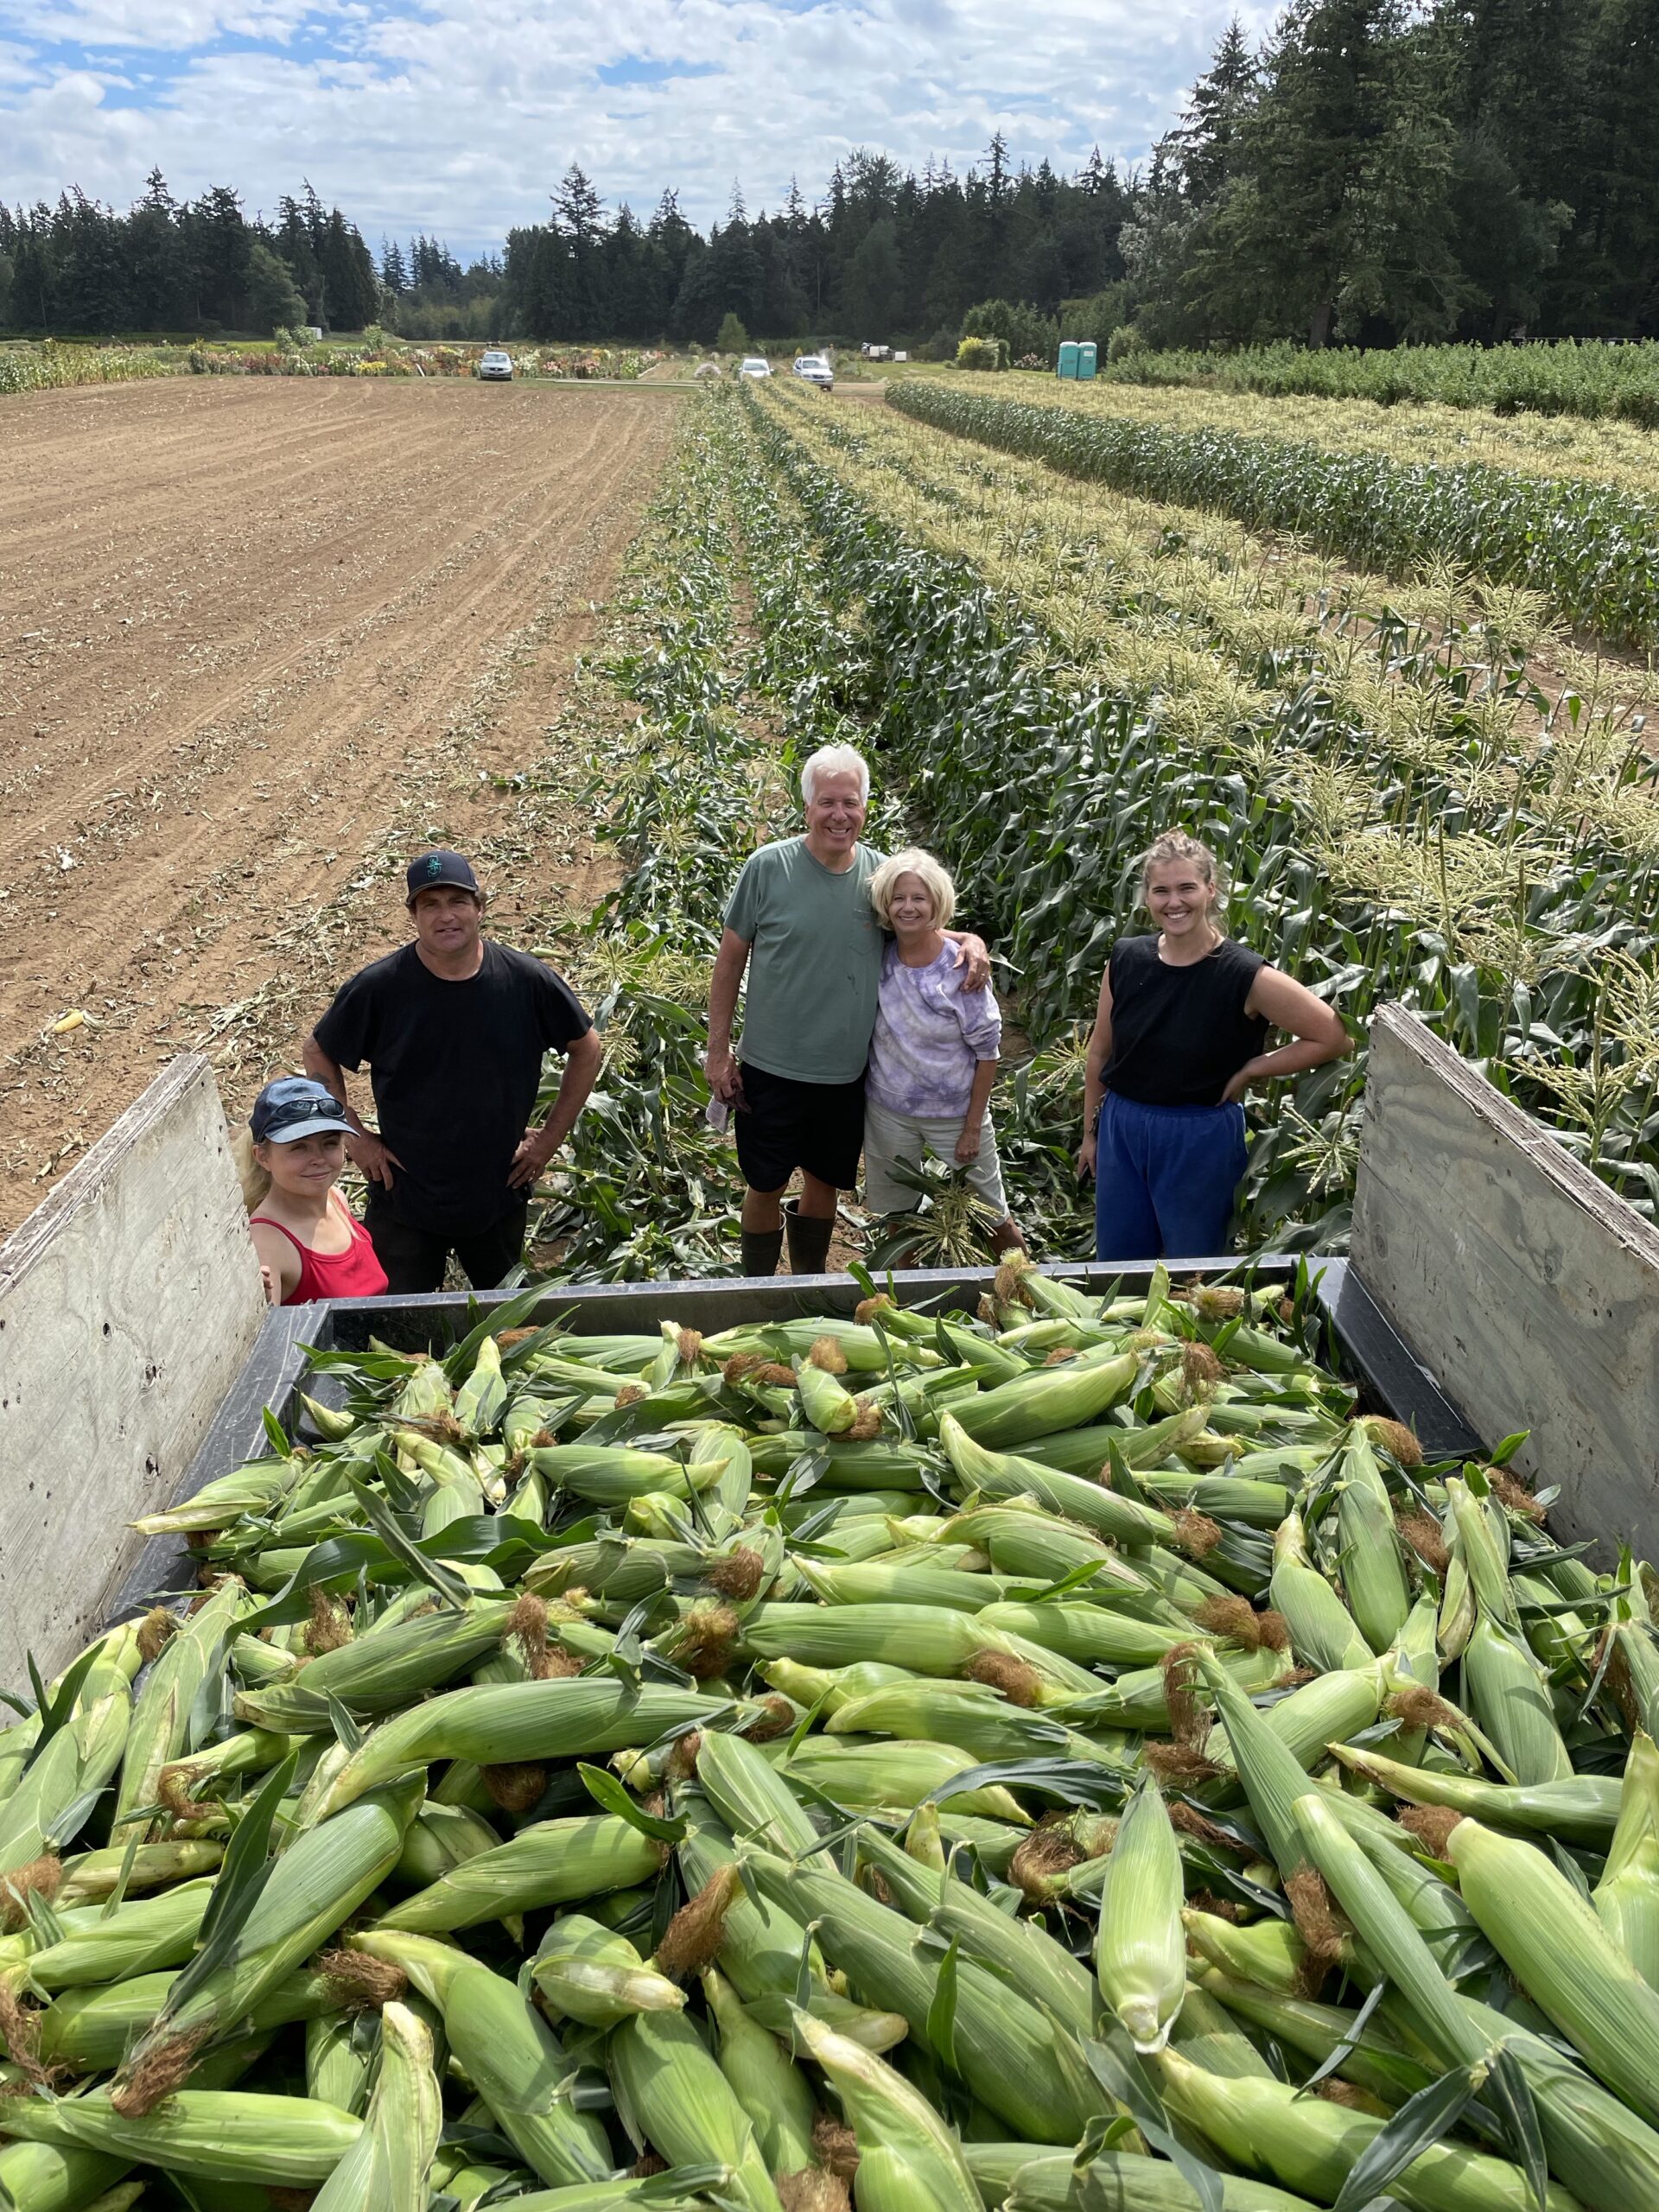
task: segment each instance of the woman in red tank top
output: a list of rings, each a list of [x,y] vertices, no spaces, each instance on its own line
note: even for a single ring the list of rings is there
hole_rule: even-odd
[[[267,1185],[262,1195],[251,1200],[251,1228],[270,1303],[286,1305],[382,1295],[389,1286],[365,1228],[355,1219],[334,1187],[345,1163],[344,1139],[353,1128],[340,1104],[321,1084],[305,1077],[283,1077],[266,1086],[254,1104],[250,1126],[251,1164]]]

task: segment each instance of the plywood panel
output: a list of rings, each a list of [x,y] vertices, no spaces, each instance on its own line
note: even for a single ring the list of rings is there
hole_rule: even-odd
[[[27,1650],[47,1668],[59,1668],[102,1622],[108,1598],[139,1545],[126,1524],[170,1497],[257,1332],[265,1307],[217,1089],[207,1061],[193,1054],[173,1061],[0,1250],[0,1685],[22,1681]]]
[[[1491,1440],[1524,1427],[1532,1437],[1516,1462],[1535,1480],[1562,1486],[1551,1525],[1566,1538],[1633,1539],[1649,1557],[1659,1546],[1659,1232],[1404,1009],[1388,1006],[1374,1020],[1351,1257],[1371,1296],[1477,1430]]]

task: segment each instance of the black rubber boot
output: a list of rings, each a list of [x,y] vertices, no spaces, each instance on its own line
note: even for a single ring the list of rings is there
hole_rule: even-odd
[[[817,1274],[825,1272],[830,1240],[835,1228],[835,1217],[822,1218],[800,1215],[796,1200],[785,1201],[784,1211],[791,1275]]]
[[[777,1272],[782,1255],[784,1232],[781,1229],[767,1231],[753,1231],[744,1228],[741,1232],[741,1251],[742,1270],[745,1276],[772,1276]]]

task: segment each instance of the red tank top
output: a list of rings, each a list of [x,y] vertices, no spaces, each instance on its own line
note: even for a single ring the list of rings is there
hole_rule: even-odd
[[[274,1228],[289,1239],[301,1255],[301,1270],[296,1287],[281,1302],[286,1306],[333,1300],[350,1300],[383,1295],[388,1289],[388,1278],[377,1256],[366,1229],[353,1217],[347,1214],[353,1240],[344,1253],[325,1254],[311,1250],[281,1224],[260,1215],[250,1219]]]

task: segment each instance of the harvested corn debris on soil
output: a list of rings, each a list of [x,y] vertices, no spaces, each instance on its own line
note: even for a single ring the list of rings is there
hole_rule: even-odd
[[[1639,1565],[1605,1576],[1551,1541],[1532,1497],[1499,1466],[1435,1465],[1319,1361],[1306,1291],[1150,1288],[1100,1300],[1015,1264],[973,1315],[868,1302],[856,1319],[595,1338],[531,1322],[535,1294],[506,1301],[444,1356],[316,1354],[302,1436],[141,1527],[188,1536],[203,1587],[194,1605],[110,1629],[0,1737],[0,2203],[24,2212],[484,2212],[645,2205],[790,2212],[1007,2206],[1010,2212],[1276,2212],[1389,2201],[1416,2212],[1632,2212],[1659,2206],[1659,1649]]]

